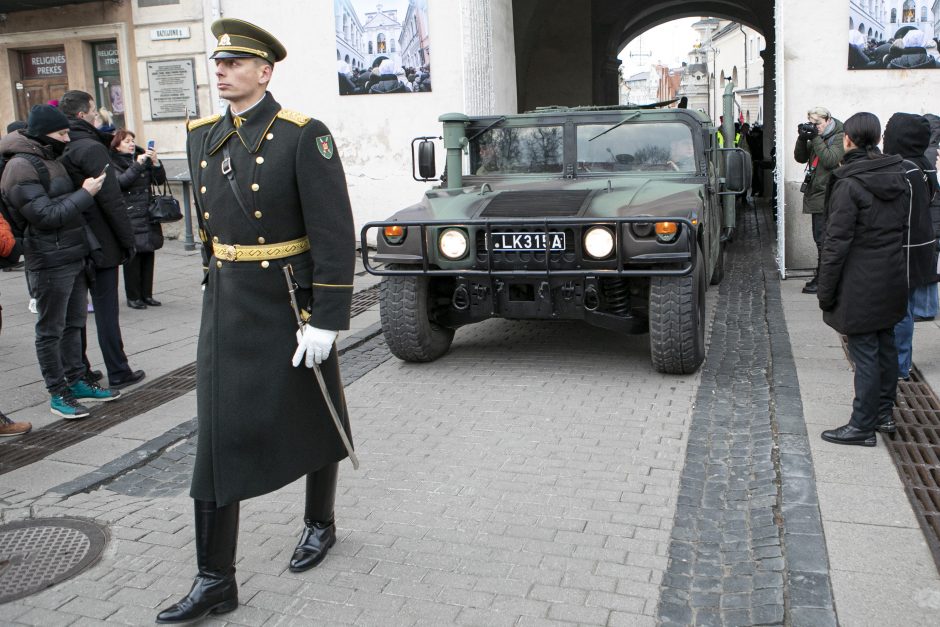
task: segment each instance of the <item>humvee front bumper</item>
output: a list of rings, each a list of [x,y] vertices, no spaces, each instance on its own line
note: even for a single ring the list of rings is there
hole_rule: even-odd
[[[369,222],[361,229],[361,242],[365,244],[373,233],[377,246],[374,253],[365,245],[361,246],[364,268],[373,275],[407,276],[424,275],[459,277],[487,276],[494,277],[624,277],[681,276],[689,274],[695,265],[697,251],[695,218],[639,216],[611,218],[533,218]],[[588,254],[585,238],[596,227],[607,229],[613,240],[612,250],[606,257],[596,258]],[[466,253],[458,258],[447,258],[441,249],[441,236],[447,231],[457,231],[466,237]],[[656,224],[676,224],[675,238],[666,241],[656,234]],[[388,226],[402,229],[402,235],[390,241],[384,232]]]

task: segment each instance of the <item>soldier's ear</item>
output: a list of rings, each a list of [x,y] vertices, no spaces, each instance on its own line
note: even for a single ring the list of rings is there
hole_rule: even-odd
[[[258,61],[258,66],[260,70],[259,79],[259,84],[263,85],[269,83],[271,79],[273,72],[273,65],[260,59]]]

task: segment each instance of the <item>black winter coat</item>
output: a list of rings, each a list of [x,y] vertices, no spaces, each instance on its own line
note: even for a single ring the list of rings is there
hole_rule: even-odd
[[[114,169],[110,167],[102,188],[95,197],[95,204],[88,217],[88,222],[101,247],[100,254],[92,254],[92,259],[98,269],[116,267],[124,261],[128,252],[134,245],[134,236],[126,210],[123,196]],[[77,119],[70,119],[70,141],[65,148],[62,161],[76,187],[80,187],[85,178],[99,176],[106,164],[110,164],[110,141],[89,123]]]
[[[905,48],[899,51],[900,55],[888,61],[886,67],[889,69],[922,69],[935,68],[936,64],[934,58],[928,54],[925,48],[917,47],[915,48]]]
[[[868,333],[892,327],[906,315],[908,298],[905,255],[903,246],[906,236],[906,223],[910,202],[910,193],[901,158],[897,156],[878,156],[872,159],[862,150],[853,150],[845,154],[844,165],[833,172],[827,201],[828,217],[819,266],[817,295],[825,324],[846,335]]]
[[[403,93],[411,91],[405,85],[400,82],[396,75],[391,74],[380,76],[377,82],[370,86],[369,93],[374,94]]]
[[[163,247],[164,241],[161,225],[150,221],[149,207],[151,200],[150,183],[161,185],[166,182],[165,170],[162,165],[155,166],[150,163],[142,164],[136,160],[136,155],[130,155],[111,150],[112,167],[115,169],[119,184],[124,196],[127,208],[127,213],[131,223],[137,252],[153,252]],[[143,154],[142,150],[138,147],[137,154]]]
[[[935,176],[937,174],[935,170],[937,157],[940,146],[940,117],[932,114],[925,114],[924,117],[929,121],[931,132],[930,141],[927,149],[924,154],[928,166]],[[934,229],[935,237],[940,238],[940,191],[933,194],[931,199],[930,208]]]
[[[27,269],[32,271],[53,268],[84,259],[90,252],[83,213],[90,211],[94,204],[94,198],[81,187],[76,190],[64,167],[54,159],[51,149],[17,131],[0,139],[0,153],[10,158],[3,171],[0,188],[16,226],[24,232],[22,244]],[[31,153],[41,158],[46,165],[50,178],[48,192],[43,185],[33,164],[23,157],[11,157],[15,153]]]

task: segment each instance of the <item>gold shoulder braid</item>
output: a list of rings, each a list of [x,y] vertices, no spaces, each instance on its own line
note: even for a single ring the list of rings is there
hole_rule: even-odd
[[[287,109],[281,109],[277,115],[278,118],[286,120],[302,127],[308,123],[312,118],[299,112]]]
[[[201,126],[214,123],[221,118],[221,114],[215,114],[210,116],[209,116],[187,122],[187,131],[191,131]]]

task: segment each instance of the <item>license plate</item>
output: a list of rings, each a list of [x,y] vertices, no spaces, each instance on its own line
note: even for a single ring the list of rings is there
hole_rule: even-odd
[[[548,247],[552,251],[565,251],[565,232],[544,232],[522,233],[501,232],[499,233],[492,233],[493,249],[497,251],[545,251]]]

